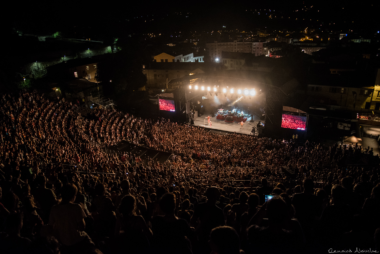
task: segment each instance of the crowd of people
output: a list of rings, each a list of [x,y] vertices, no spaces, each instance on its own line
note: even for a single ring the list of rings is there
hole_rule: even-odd
[[[356,146],[327,146],[307,141],[303,143],[237,134],[220,135],[198,127],[175,123],[165,119],[143,119],[111,109],[95,109],[87,116],[80,116],[77,104],[57,98],[51,99],[36,91],[0,95],[0,253],[190,253],[234,254],[243,253],[324,253],[332,251],[359,250],[375,253],[380,250],[380,190],[379,159],[371,150]],[[123,141],[172,154],[168,161],[161,163],[153,158],[141,158],[133,152],[110,152],[109,148]]]

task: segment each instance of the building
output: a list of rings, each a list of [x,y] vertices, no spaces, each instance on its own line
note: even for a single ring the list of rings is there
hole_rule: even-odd
[[[62,62],[58,64],[47,67],[47,71],[48,75],[57,79],[61,78],[62,79],[85,79],[93,83],[97,83],[96,76],[97,78],[98,63],[104,58],[101,56],[97,56],[99,57],[80,59],[76,59],[65,62]]]
[[[309,111],[319,111],[320,115],[328,116],[333,114],[337,118],[341,117],[352,121],[358,119],[373,119],[380,123],[380,69],[375,70],[361,71],[347,71],[334,74],[317,74],[308,81],[306,92],[298,91],[304,95],[304,104],[302,108]],[[301,97],[301,94],[296,95]],[[323,114],[320,110],[324,112]]]
[[[232,41],[234,42],[219,42],[215,41],[214,43],[206,43],[206,47],[209,54],[210,58],[216,61],[217,62],[221,59],[222,55],[222,52],[232,52],[249,53],[253,54],[257,56],[265,55],[264,47],[263,46],[263,42],[239,42],[236,40]]]
[[[246,62],[247,55],[253,55],[248,53],[227,52],[222,52],[222,56],[220,61],[226,68],[226,70],[241,70],[245,64]]]
[[[69,73],[71,73],[72,77],[77,78],[82,78],[87,80],[91,82],[98,82],[96,81],[97,69],[97,62],[94,62],[83,65],[76,66],[68,69]]]
[[[204,56],[194,56],[194,54],[193,53],[189,53],[191,54],[183,55],[182,54],[175,57],[175,62],[204,62]]]
[[[263,42],[253,42],[252,45],[252,54],[255,54],[253,55],[258,56],[265,55],[265,53],[266,53],[264,49]]]
[[[145,65],[142,71],[147,79],[147,88],[156,88],[165,89],[168,85],[171,80],[178,79],[189,76],[201,73],[219,68],[221,68],[221,64],[207,64],[198,62],[189,62],[177,63],[171,62],[173,63],[152,63]]]
[[[156,62],[174,62],[175,58],[175,56],[168,54],[164,52],[162,53],[157,55],[153,57],[153,61]]]
[[[184,55],[183,54],[175,56],[164,52],[160,54],[153,57],[153,61],[156,62],[204,62],[204,56],[194,56],[194,53],[191,53]]]

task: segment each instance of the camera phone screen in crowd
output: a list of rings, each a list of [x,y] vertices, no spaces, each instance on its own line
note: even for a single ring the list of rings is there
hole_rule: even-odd
[[[271,195],[265,195],[265,202],[266,202],[273,198],[275,196]]]

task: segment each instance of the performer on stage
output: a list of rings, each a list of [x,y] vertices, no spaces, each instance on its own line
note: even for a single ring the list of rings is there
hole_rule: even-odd
[[[208,121],[209,126],[210,124],[210,116],[207,117]]]
[[[240,123],[241,127],[239,128],[243,128],[244,122],[242,120]]]

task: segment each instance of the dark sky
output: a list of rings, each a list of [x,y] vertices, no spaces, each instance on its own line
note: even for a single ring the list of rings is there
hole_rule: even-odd
[[[20,4],[12,0],[14,6],[7,9],[7,13],[11,13],[8,20],[10,26],[18,24],[28,28],[37,29],[59,30],[67,26],[72,26],[75,24],[93,26],[103,23],[112,24],[115,20],[131,18],[135,16],[171,13],[175,11],[190,12],[201,17],[209,16],[212,17],[218,16],[223,18],[223,15],[233,17],[239,18],[239,12],[244,9],[267,8],[281,10],[292,10],[300,8],[304,5],[308,6],[313,5],[318,8],[326,10],[325,15],[331,17],[336,16],[338,20],[343,18],[343,16],[337,16],[336,10],[340,10],[342,5],[349,7],[351,5],[352,12],[345,14],[351,17],[362,15],[369,27],[370,26],[376,25],[368,19],[375,19],[377,15],[368,14],[368,8],[370,1],[379,6],[380,1],[369,0],[353,1],[331,1],[293,0],[289,1],[279,0],[249,1],[216,0],[206,1],[197,0],[187,1],[176,0],[162,1],[154,1],[150,0],[140,1],[136,0],[132,1],[127,0],[121,1],[110,0],[106,1],[49,1],[39,0],[41,1],[27,1]]]

